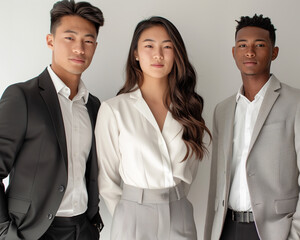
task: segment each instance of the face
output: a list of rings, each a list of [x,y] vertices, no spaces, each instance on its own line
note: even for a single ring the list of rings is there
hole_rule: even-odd
[[[80,77],[83,72],[87,69],[91,62],[97,45],[96,39],[97,35],[96,30],[93,24],[87,20],[81,17],[77,16],[63,16],[61,20],[60,24],[58,25],[54,34],[47,35],[47,44],[50,49],[52,49],[52,64],[51,66],[53,70],[62,80],[76,77]]]
[[[264,76],[269,78],[271,62],[275,60],[278,54],[278,47],[273,47],[272,43],[269,36],[269,32],[267,30],[257,27],[244,27],[238,31],[236,38],[235,45],[232,50],[233,56],[235,60],[237,66],[243,76],[257,76],[255,77]]]
[[[172,69],[174,61],[174,47],[169,36],[164,27],[160,26],[154,26],[143,31],[139,39],[137,49],[135,53],[136,57],[138,60],[144,76],[144,81],[147,81],[147,79],[160,79],[167,80],[168,76]]]

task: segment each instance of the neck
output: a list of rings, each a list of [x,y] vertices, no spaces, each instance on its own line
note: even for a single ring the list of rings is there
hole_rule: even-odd
[[[51,67],[54,72],[65,84],[70,90],[71,92],[69,98],[70,99],[72,100],[76,95],[78,91],[78,86],[80,81],[81,75],[82,74],[72,74],[68,72],[64,71],[59,67],[58,67],[51,65]]]
[[[242,75],[243,84],[244,94],[246,98],[250,101],[253,101],[256,95],[265,84],[268,80],[270,76],[270,73],[266,74],[266,75],[258,77],[254,75],[244,75],[244,76]]]
[[[143,83],[140,87],[140,89],[145,100],[147,101],[147,100],[159,102],[163,102],[168,89],[168,82],[167,80],[155,79],[144,79]]]

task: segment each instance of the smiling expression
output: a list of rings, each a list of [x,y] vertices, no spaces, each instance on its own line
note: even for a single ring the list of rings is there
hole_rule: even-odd
[[[236,64],[242,75],[242,77],[249,76],[265,76],[269,78],[271,62],[277,58],[278,52],[278,47],[274,47],[270,39],[268,31],[264,29],[257,27],[244,27],[238,31],[236,38],[235,45],[232,50],[233,56],[235,60]]]
[[[160,26],[153,26],[143,31],[139,39],[137,49],[135,53],[137,59],[143,72],[144,80],[145,82],[148,79],[160,79],[167,80],[168,76],[172,69],[174,61],[174,47],[172,42],[167,32],[164,27]]]
[[[55,33],[47,35],[47,44],[50,49],[52,49],[52,62],[51,67],[56,74],[63,80],[75,77],[80,78],[81,74],[87,69],[91,62],[97,45],[96,39],[97,35],[95,27],[92,23],[85,19],[81,17],[77,16],[64,16],[56,29]]]

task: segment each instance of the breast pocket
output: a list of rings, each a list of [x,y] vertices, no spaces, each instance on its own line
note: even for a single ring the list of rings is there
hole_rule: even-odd
[[[298,197],[294,197],[294,198],[285,199],[275,200],[275,210],[277,214],[282,214],[293,213],[295,212],[298,200]]]
[[[284,121],[277,121],[275,122],[269,122],[265,123],[262,129],[262,131],[274,131],[282,129],[284,130],[286,126],[286,122]]]
[[[32,202],[21,199],[13,198],[8,198],[8,207],[11,220],[19,227],[22,224],[25,217],[28,211],[31,204],[31,203]]]

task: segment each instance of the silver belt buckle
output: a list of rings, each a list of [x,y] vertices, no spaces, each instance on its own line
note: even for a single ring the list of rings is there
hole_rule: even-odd
[[[245,222],[250,223],[250,212],[248,211],[246,213],[245,211],[242,215],[244,219],[245,216],[247,218],[242,220]]]

